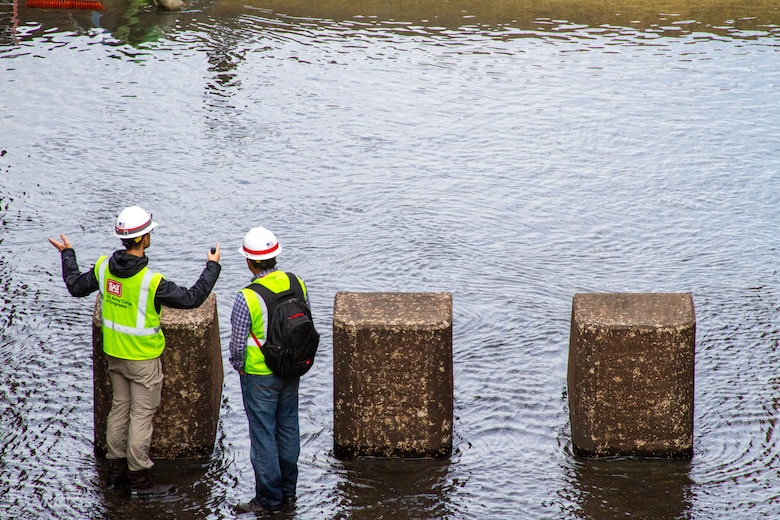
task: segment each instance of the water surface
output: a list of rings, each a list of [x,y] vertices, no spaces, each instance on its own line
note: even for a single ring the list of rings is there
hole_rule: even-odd
[[[780,514],[776,417],[780,395],[777,262],[780,180],[780,13],[774,2],[590,2],[554,1],[446,2],[192,2],[184,12],[165,13],[144,2],[104,0],[104,11],[40,10],[16,2],[0,4],[0,400],[0,516],[4,518],[232,518],[231,506],[253,493],[247,429],[237,376],[228,368],[214,454],[206,461],[159,461],[155,471],[181,489],[169,500],[141,503],[103,491],[104,465],[92,452],[91,298],[70,299],[61,280],[59,257],[45,239],[65,232],[74,244],[83,269],[117,246],[110,230],[119,208],[137,203],[151,210],[159,223],[149,254],[152,266],[180,285],[194,283],[214,240],[223,246],[223,272],[215,288],[226,368],[230,306],[249,274],[236,250],[247,228],[263,224],[276,232],[285,248],[280,265],[306,278],[323,340],[317,365],[301,384],[302,447],[298,505],[286,518],[450,519],[771,518]],[[690,461],[584,460],[572,456],[565,386],[572,297],[576,292],[692,292],[697,316],[694,458]],[[332,455],[332,303],[337,291],[445,291],[453,293],[455,396],[454,453],[445,461],[339,460]]]

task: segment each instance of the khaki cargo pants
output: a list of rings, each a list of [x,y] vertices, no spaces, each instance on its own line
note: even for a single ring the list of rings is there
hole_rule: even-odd
[[[112,405],[107,418],[107,459],[127,458],[129,471],[137,471],[150,468],[154,465],[149,456],[153,427],[153,419],[159,405],[163,378],[162,365],[159,358],[148,360],[128,360],[107,356],[108,370],[113,392]]]

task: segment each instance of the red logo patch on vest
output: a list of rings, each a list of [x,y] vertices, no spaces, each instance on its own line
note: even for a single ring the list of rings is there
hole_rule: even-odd
[[[108,280],[107,287],[107,292],[112,295],[119,297],[121,297],[122,293],[122,286],[121,282],[116,281],[112,280]]]

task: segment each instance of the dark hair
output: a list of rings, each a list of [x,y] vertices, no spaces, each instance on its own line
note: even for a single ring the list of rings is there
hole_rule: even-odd
[[[253,267],[262,271],[274,268],[276,265],[276,257],[268,259],[262,260],[250,260]]]
[[[121,241],[123,245],[126,249],[137,249],[140,245],[142,242],[142,240],[138,240],[136,239],[140,237],[136,237],[132,238],[125,238],[121,239]],[[144,237],[142,235],[140,238]]]

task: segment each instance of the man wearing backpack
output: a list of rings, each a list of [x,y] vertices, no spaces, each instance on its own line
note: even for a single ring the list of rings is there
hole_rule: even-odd
[[[298,407],[299,378],[297,373],[283,378],[269,367],[272,352],[260,350],[269,344],[273,325],[271,311],[277,307],[279,295],[289,294],[293,299],[303,303],[310,318],[306,288],[302,280],[296,276],[276,269],[276,260],[282,249],[273,233],[262,227],[254,227],[246,234],[239,252],[246,258],[247,266],[253,275],[251,284],[239,292],[232,308],[231,321],[230,362],[240,376],[243,400],[250,431],[250,458],[255,474],[255,495],[249,502],[236,504],[235,509],[239,512],[271,512],[281,510],[285,504],[294,503],[298,473],[297,462],[300,450]],[[313,358],[308,360],[307,370]]]

